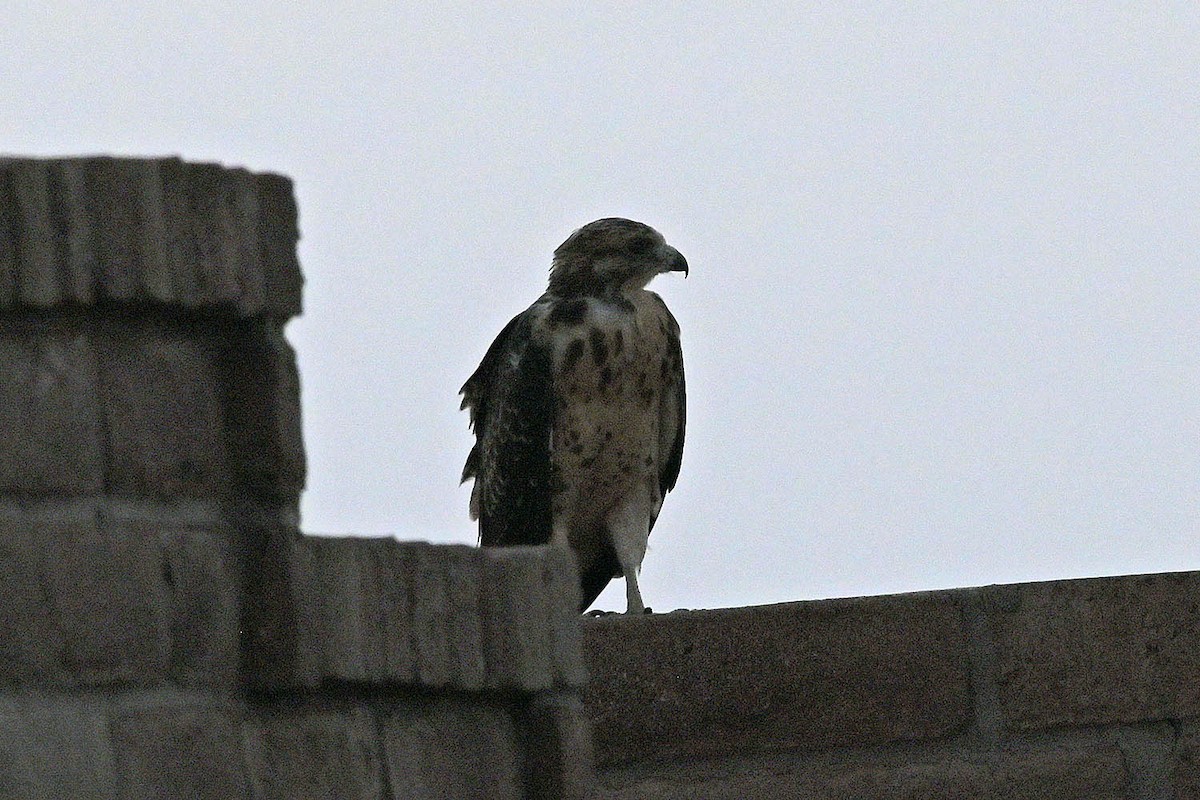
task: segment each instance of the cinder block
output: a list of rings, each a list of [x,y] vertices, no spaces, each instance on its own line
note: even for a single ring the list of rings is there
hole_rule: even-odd
[[[567,549],[547,547],[543,550],[542,579],[549,605],[554,677],[554,683],[559,686],[580,688],[586,685],[588,676],[583,650],[581,618],[578,612],[581,591],[574,556]]]
[[[381,748],[374,721],[364,708],[326,711],[265,709],[245,723],[243,733],[250,778],[255,800],[296,800],[303,798],[326,800],[378,800],[383,797]]]
[[[539,691],[552,687],[555,681],[553,625],[554,620],[543,578],[544,548],[526,547],[484,548],[482,600],[484,649],[488,685],[493,688],[514,688],[526,691]]]
[[[167,207],[162,179],[161,160],[120,160],[115,165],[122,178],[132,186],[136,197],[136,227],[131,233],[137,272],[137,289],[140,299],[164,304],[177,302],[179,298],[175,288],[174,264],[168,246],[168,226],[165,217]]]
[[[318,625],[322,676],[336,680],[360,682],[379,679],[381,661],[376,634],[371,628],[367,607],[374,599],[365,590],[366,579],[359,553],[370,546],[369,542],[341,537],[330,537],[308,544],[315,555],[313,581],[321,611],[319,619],[313,621]]]
[[[481,696],[431,697],[406,701],[383,719],[385,758],[392,796],[414,800],[449,798],[488,800],[515,800],[524,796],[521,774],[521,756],[512,715],[506,706],[485,702]]]
[[[264,275],[264,266],[261,261],[259,196],[256,177],[243,169],[226,170],[231,184],[229,197],[230,211],[234,227],[234,261],[237,267],[237,279],[239,290],[237,305],[238,313],[244,317],[253,317],[266,310],[266,281]]]
[[[17,272],[20,262],[17,238],[19,224],[16,200],[13,194],[11,161],[0,160],[0,308],[7,308],[18,303],[18,291]]]
[[[16,287],[15,299],[24,305],[36,307],[50,307],[60,302],[61,298],[57,269],[58,256],[56,249],[58,236],[57,225],[53,219],[48,166],[45,161],[23,160],[0,166],[0,182],[7,182],[10,193],[9,200],[12,204],[13,240],[16,257],[14,274]]]
[[[471,690],[482,689],[486,683],[486,671],[480,591],[483,580],[483,555],[479,548],[457,545],[437,546],[443,560],[444,598],[448,615],[445,622],[446,652],[449,658],[449,683],[458,689]]]
[[[62,663],[64,643],[53,604],[43,588],[43,536],[59,536],[61,526],[38,526],[24,513],[5,509],[0,512],[0,610],[0,686],[39,687],[69,683]]]
[[[232,196],[236,188],[230,173],[218,164],[206,163],[185,163],[183,174],[187,187],[194,245],[193,253],[201,287],[209,305],[234,307],[240,297],[240,286],[238,281],[240,248],[238,238],[244,233],[239,227],[246,222],[236,214],[236,205]]]
[[[249,638],[246,662],[256,685],[314,685],[322,680],[419,685],[430,688],[536,691],[556,686],[580,687],[587,678],[582,663],[572,566],[545,548],[486,550],[458,545],[433,545],[376,538],[298,537],[288,543],[267,547],[262,565],[252,568],[247,611]]]
[[[99,294],[114,301],[128,302],[144,299],[141,276],[143,258],[140,225],[142,188],[135,179],[140,174],[130,160],[105,157],[85,158],[82,164],[89,216],[89,229],[93,236],[93,247],[100,269]]]
[[[94,236],[88,211],[85,164],[83,159],[62,159],[49,162],[50,193],[58,226],[57,256],[61,295],[64,302],[83,305],[93,304],[96,294],[96,276],[98,272],[98,261],[94,248]]]
[[[214,164],[184,162],[177,158],[137,159],[100,156],[68,159],[4,159],[0,164],[0,307],[24,306],[47,308],[69,303],[93,303],[98,296],[123,303],[147,302],[222,309],[246,319],[265,313],[280,324],[300,312],[302,280],[296,253],[298,215],[291,181],[283,176],[251,173]]]
[[[595,787],[594,761],[591,728],[584,704],[573,691],[536,694],[528,703],[522,716],[526,758],[526,774],[527,796],[532,800],[582,800],[590,796]]]
[[[100,379],[110,451],[108,487],[113,493],[170,497],[220,497],[228,483],[221,377],[216,364],[218,346],[200,328],[190,329],[153,321],[117,318],[101,326]]]
[[[20,318],[0,319],[0,409],[0,491],[23,495],[84,494],[99,492],[103,486],[101,430],[97,397],[97,369],[92,342],[79,325],[69,322],[51,322]]]
[[[226,421],[229,429],[230,454],[239,489],[269,504],[297,504],[305,479],[305,458],[303,446],[298,374],[294,352],[279,330],[269,323],[248,323],[239,327],[223,349],[221,359],[221,378],[232,390],[228,396]]]
[[[1063,581],[1004,587],[1011,601],[987,611],[997,643],[997,678],[1006,726],[1018,730],[1183,718],[1200,715],[1200,684],[1192,678],[1200,672],[1200,634],[1195,624],[1200,615],[1200,575],[1189,573]]]
[[[973,800],[978,797],[999,800],[1125,800],[1128,796],[1129,784],[1122,756],[1118,749],[1109,747],[1094,752],[1050,749],[1045,751],[1021,754],[1002,753],[979,762],[951,762],[900,768],[895,777],[895,792],[880,797],[899,797],[908,800]]]
[[[470,689],[482,688],[485,680],[478,600],[480,591],[479,552],[476,548],[398,542],[389,538],[311,537],[298,545],[312,551],[312,580],[320,611],[317,622],[322,676],[335,680]]]
[[[432,545],[419,542],[399,543],[406,569],[405,577],[409,588],[410,617],[407,624],[414,661],[414,677],[423,685],[478,689],[485,683],[484,642],[479,599],[481,588],[486,580],[482,567],[482,557],[478,549],[452,545]]]
[[[161,189],[161,250],[171,281],[175,302],[185,307],[194,309],[208,307],[210,299],[196,254],[195,225],[191,215],[189,189],[186,176],[187,165],[179,158],[167,158],[156,161]]]
[[[274,690],[317,687],[322,679],[322,661],[324,649],[323,613],[315,579],[316,568],[315,537],[302,537],[291,529],[280,527],[264,533],[262,547],[252,554],[252,561],[246,565],[247,576],[246,591],[242,599],[243,641],[242,661],[248,682],[258,689]]]
[[[163,550],[163,571],[170,617],[170,643],[169,672],[173,682],[183,687],[215,687],[232,688],[238,681],[239,651],[239,579],[229,532],[222,530],[159,528],[144,523],[129,526],[131,535],[158,536]]]
[[[244,767],[237,710],[222,704],[166,699],[161,702],[140,706],[126,705],[113,711],[109,720],[116,761],[118,796],[123,800],[174,800],[179,797],[194,800],[250,800],[250,789]]]
[[[0,559],[5,562],[4,599],[8,601],[0,628],[0,649],[6,656],[2,666],[9,682],[31,687],[97,685],[117,683],[151,684],[161,681],[166,673],[169,650],[168,612],[161,571],[161,553],[156,540],[115,525],[98,525],[94,518],[73,520],[40,519],[28,514],[0,516]]]
[[[795,603],[745,608],[585,620],[584,651],[592,678],[585,694],[595,733],[598,763],[735,754],[783,748],[821,749],[943,737],[967,728],[971,715],[966,645],[961,615],[950,595],[920,595]]]
[[[0,701],[0,797],[27,800],[116,800],[116,789],[114,767],[106,722],[102,713],[74,698],[27,697],[19,700]]]
[[[255,182],[258,195],[257,204],[259,219],[259,243],[261,248],[259,262],[262,266],[267,301],[271,316],[281,323],[301,313],[303,280],[297,256],[297,243],[299,239],[298,213],[292,181],[286,177],[270,173],[255,175]]]

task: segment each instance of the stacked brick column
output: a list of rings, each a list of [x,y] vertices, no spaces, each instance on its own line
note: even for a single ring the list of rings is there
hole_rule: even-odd
[[[579,695],[583,683],[572,564],[541,548],[497,552],[381,541],[307,539],[297,533],[297,508],[304,477],[296,367],[281,329],[300,309],[296,208],[288,179],[207,164],[95,157],[57,160],[0,159],[0,798],[231,798],[582,797],[590,782],[590,740]]]
[[[239,785],[238,770],[218,767],[238,745],[240,618],[246,558],[263,539],[293,525],[304,476],[294,358],[280,329],[299,309],[301,280],[295,255],[296,211],[288,179],[173,160],[82,158],[58,160],[0,159],[0,572],[0,726],[4,731],[0,795],[17,797],[135,797],[170,790],[186,797],[199,776],[217,792]]]

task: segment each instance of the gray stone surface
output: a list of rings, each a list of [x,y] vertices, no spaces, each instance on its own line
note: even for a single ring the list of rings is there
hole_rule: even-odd
[[[0,638],[0,686],[23,687],[55,686],[69,682],[62,664],[63,642],[54,608],[43,586],[43,556],[40,545],[44,537],[57,535],[62,525],[42,526],[25,512],[0,508],[0,575],[4,576],[0,583]]]
[[[16,296],[24,305],[47,307],[52,306],[61,300],[57,270],[57,258],[55,232],[51,217],[52,205],[48,166],[45,161],[17,162],[4,168],[13,204],[13,240],[17,256],[14,271]]]
[[[206,299],[219,305],[234,304],[241,299],[240,273],[251,266],[242,263],[247,254],[257,250],[257,226],[241,200],[246,184],[238,179],[238,171],[225,169],[217,164],[188,164],[185,171],[195,245],[194,259]]]
[[[141,274],[142,262],[146,257],[142,250],[143,238],[141,231],[142,197],[146,188],[141,184],[149,170],[153,169],[153,162],[98,157],[85,159],[82,166],[93,245],[99,267],[98,296],[114,301],[129,302],[143,298]]]
[[[242,660],[245,679],[254,687],[271,691],[306,689],[318,686],[322,679],[322,609],[314,580],[316,558],[309,540],[282,526],[262,534],[263,541],[247,562],[246,592],[242,599],[242,615],[244,631]]]
[[[254,716],[242,727],[254,800],[378,800],[383,797],[382,766],[379,737],[374,720],[364,708],[334,708],[324,711],[302,709],[298,710],[268,711]]]
[[[538,691],[557,686],[578,686],[586,681],[586,671],[580,656],[580,637],[577,586],[573,561],[552,547],[484,548],[482,608],[484,651],[488,685],[495,688],[512,687],[528,691]]]
[[[442,696],[422,702],[404,704],[387,715],[383,722],[385,754],[389,780],[394,797],[415,800],[458,798],[462,800],[516,800],[523,797],[522,760],[512,714],[503,704],[482,704],[479,697]]]
[[[230,464],[240,491],[266,504],[297,505],[304,485],[306,468],[302,437],[299,386],[295,354],[278,329],[262,322],[238,326],[228,340],[221,356],[221,382],[233,390],[227,396],[225,421],[230,445]]]
[[[238,711],[221,703],[189,702],[166,698],[158,702],[152,701],[126,705],[115,710],[109,719],[115,758],[119,800],[249,800],[251,793],[244,766]]]
[[[585,800],[595,786],[594,761],[590,720],[580,698],[574,693],[549,692],[535,695],[526,706],[521,715],[526,761],[526,775],[527,797],[531,800]]]
[[[1175,749],[1175,761],[1171,777],[1176,800],[1200,800],[1200,731],[1193,725],[1182,731]]]
[[[161,558],[158,541],[116,525],[98,523],[96,519],[54,520],[18,513],[0,514],[0,558],[4,563],[6,580],[0,583],[6,604],[0,627],[3,678],[9,683],[31,687],[64,687],[130,683],[147,685],[164,679],[169,659],[169,613],[160,570]]]
[[[142,523],[134,526],[135,535],[158,536],[162,547],[163,572],[168,604],[170,640],[169,672],[172,682],[185,687],[229,687],[237,684],[239,663],[239,580],[229,531],[222,529],[175,528]]]
[[[480,689],[486,681],[482,630],[483,622],[479,600],[484,578],[482,569],[483,555],[478,549],[461,546],[436,546],[418,542],[401,544],[397,552],[404,565],[409,588],[407,597],[410,616],[409,635],[414,677],[422,683],[433,686],[448,685],[466,689]]]
[[[854,757],[842,763],[818,762],[808,767],[789,759],[755,764],[751,769],[741,763],[721,769],[678,769],[614,785],[610,778],[594,796],[598,800],[782,800],[789,797],[806,800],[1131,800],[1120,752],[1114,748],[1087,750],[1050,748],[1041,752],[1013,752],[981,753],[968,757],[951,755],[904,759],[893,756],[874,759]]]
[[[101,157],[57,159],[5,159],[0,165],[0,307],[45,308],[104,299],[125,303],[177,304],[194,309],[217,309],[244,317],[271,316],[281,323],[299,312],[302,281],[295,251],[298,238],[297,215],[290,179],[172,158],[134,159]]]
[[[84,162],[78,158],[49,162],[48,174],[53,212],[61,301],[68,304],[89,305],[95,302],[99,264],[95,249],[95,238],[89,213]]]
[[[93,493],[103,487],[103,464],[100,410],[97,404],[97,368],[91,340],[81,325],[68,321],[45,321],[27,317],[0,317],[0,438],[0,491],[27,496]]]
[[[257,175],[260,257],[263,269],[266,299],[271,316],[278,320],[286,320],[301,313],[303,278],[297,258],[298,226],[298,213],[292,181],[284,176],[269,173]]]
[[[909,596],[798,603],[724,610],[592,619],[584,623],[584,649],[593,679],[585,692],[594,725],[598,763],[730,754],[780,748],[821,749],[943,737],[965,730],[972,718],[964,628],[957,605],[946,595]]]
[[[330,537],[312,545],[314,556],[313,588],[321,609],[320,617],[312,621],[317,639],[312,643],[319,648],[321,675],[341,681],[365,682],[373,678],[377,679],[379,638],[371,628],[365,606],[370,601],[364,591],[365,579],[358,553],[371,546],[371,542],[335,537]]]
[[[1200,714],[1200,683],[1193,679],[1200,671],[1200,638],[1197,634],[1197,621],[1200,617],[1200,575],[1189,573],[1039,583],[996,589],[1005,602],[998,602],[989,614],[998,646],[998,679],[1005,722],[1012,729],[1023,730],[1191,717]]]
[[[228,484],[228,475],[222,391],[217,363],[217,344],[200,329],[179,327],[170,323],[116,318],[103,324],[99,346],[100,380],[110,452],[108,487],[113,493],[165,497],[218,497]]]
[[[261,686],[316,685],[326,680],[469,690],[482,689],[533,691],[559,686],[581,686],[584,680],[574,595],[561,587],[574,581],[571,564],[546,548],[484,550],[458,545],[433,545],[384,539],[301,537],[272,545],[251,579],[249,660],[253,683]]]
[[[0,797],[10,800],[112,800],[116,797],[115,774],[106,721],[99,711],[74,698],[26,698],[0,701]]]

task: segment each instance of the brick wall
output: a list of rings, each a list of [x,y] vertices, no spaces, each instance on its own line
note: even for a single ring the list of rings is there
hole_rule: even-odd
[[[602,798],[1054,798],[1153,800],[1200,797],[1196,720],[1200,717],[1200,573],[1183,573],[1040,583],[918,594],[586,621],[585,650],[593,674],[586,701],[593,720]]]
[[[206,164],[98,158],[0,161],[0,800],[15,798],[352,798],[359,800],[422,798],[1036,798],[1152,800],[1200,797],[1200,573],[1125,577],[584,621],[575,614],[576,584],[570,560],[543,547],[492,550],[363,539],[311,539],[297,532],[297,506],[305,475],[295,360],[281,329],[300,309],[296,211],[288,179]]]
[[[295,529],[304,468],[295,359],[281,329],[300,309],[296,208],[287,178],[171,159],[0,159],[0,798],[235,798],[582,797],[591,783],[590,741],[580,698],[583,675],[572,564],[543,548],[491,551],[380,540],[307,539]]]

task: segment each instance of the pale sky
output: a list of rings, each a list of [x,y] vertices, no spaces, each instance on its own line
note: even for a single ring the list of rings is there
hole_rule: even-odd
[[[310,478],[303,507],[303,530],[473,543],[459,472],[472,439],[456,393],[502,325],[543,291],[552,250],[576,227],[601,216],[628,216],[656,227],[690,260],[691,277],[662,276],[653,284],[681,322],[689,390],[689,426],[682,473],[651,538],[641,583],[647,604],[661,611],[1055,578],[1200,569],[1200,3],[833,4],[779,3],[433,5],[429,4],[47,2],[7,9],[0,30],[0,152],[16,155],[178,155],[291,175],[300,201],[307,312],[286,330],[299,352]],[[624,608],[619,580],[598,605]]]

